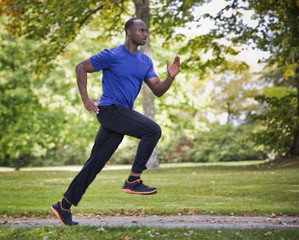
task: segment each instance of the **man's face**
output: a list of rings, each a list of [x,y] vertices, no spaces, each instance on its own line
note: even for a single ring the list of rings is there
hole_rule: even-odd
[[[129,34],[131,38],[131,39],[135,44],[140,45],[145,45],[147,38],[147,27],[145,23],[143,21],[139,20],[135,20],[134,23],[134,25],[129,30]]]

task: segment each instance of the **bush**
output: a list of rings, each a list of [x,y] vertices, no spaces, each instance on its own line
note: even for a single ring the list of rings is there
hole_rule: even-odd
[[[88,159],[90,154],[90,147],[81,146],[69,145],[65,145],[63,146],[58,148],[54,148],[48,151],[46,155],[40,158],[40,162],[35,162],[35,166],[39,165],[40,166],[53,166],[74,165],[81,165],[85,163]]]
[[[266,159],[266,153],[259,150],[255,147],[253,142],[248,138],[253,128],[249,123],[238,127],[234,127],[230,125],[220,126],[212,126],[209,131],[200,131],[196,133],[194,139],[189,139],[185,136],[180,136],[177,141],[173,143],[166,149],[161,149],[160,153],[163,157],[162,162],[205,162],[234,161],[251,160]]]
[[[292,146],[294,141],[294,137],[299,128],[299,118],[297,115],[297,108],[296,110],[297,102],[297,94],[295,90],[286,89],[284,88],[273,87],[271,88],[265,89],[269,91],[264,91],[264,95],[256,97],[264,107],[262,111],[259,115],[252,116],[253,120],[260,123],[255,132],[252,136],[253,141],[258,145],[261,145],[269,148],[279,156],[286,156],[290,155]],[[279,92],[275,94],[275,89],[279,89]]]

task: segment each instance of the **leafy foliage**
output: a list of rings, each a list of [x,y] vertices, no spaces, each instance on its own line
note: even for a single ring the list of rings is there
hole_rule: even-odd
[[[14,164],[12,160],[16,160],[28,156],[40,156],[43,152],[44,146],[51,142],[51,137],[45,137],[51,130],[51,136],[57,135],[57,128],[45,127],[49,118],[50,113],[47,113],[41,104],[33,86],[34,86],[33,75],[30,68],[30,51],[26,51],[32,47],[33,43],[22,39],[18,39],[2,32],[1,37],[0,73],[1,78],[0,87],[1,92],[0,107],[1,130],[0,139],[0,157],[2,164],[5,163],[10,166]],[[59,114],[53,118],[52,124],[56,124],[59,118]]]
[[[255,98],[264,106],[264,107],[261,113],[258,115],[253,116],[254,120],[258,120],[260,122],[260,126],[256,130],[254,135],[253,133],[253,138],[254,142],[258,145],[263,145],[275,151],[278,155],[289,156],[291,151],[292,142],[294,141],[295,132],[299,130],[299,118],[296,113],[296,92],[287,88],[279,87],[273,87],[264,89],[264,94]]]
[[[219,12],[216,17],[209,15],[206,16],[214,19],[217,28],[209,33],[210,35],[217,38],[225,38],[230,41],[236,46],[241,46],[248,45],[253,48],[258,48],[265,51],[269,51],[271,55],[266,61],[271,68],[276,68],[270,77],[275,77],[270,81],[277,82],[277,75],[279,84],[299,88],[299,45],[298,38],[299,32],[298,23],[298,18],[299,6],[298,1],[292,0],[283,1],[277,0],[270,1],[250,0],[235,0],[228,3],[226,7]],[[267,118],[278,122],[271,124],[264,124],[263,127],[270,127],[263,130],[270,140],[270,135],[266,134],[267,131],[272,133],[273,136],[277,136],[277,142],[276,146],[267,142],[267,145],[272,147],[277,151],[285,154],[288,152],[285,147],[280,151],[278,151],[278,146],[285,146],[286,142],[286,137],[279,137],[281,130],[293,134],[292,138],[293,143],[287,141],[292,146],[291,156],[299,156],[299,129],[295,126],[291,127],[290,123],[285,125],[287,129],[291,128],[293,130],[284,130],[280,127],[281,121],[285,123],[291,119],[297,122],[297,119],[293,119],[294,115],[292,106],[288,103],[289,111],[284,107],[280,110],[277,102],[273,99],[267,101],[273,110],[266,111],[269,115]],[[245,13],[251,15],[251,23],[245,22],[243,17]],[[297,96],[297,108],[295,115],[299,117],[299,99]],[[274,110],[277,110],[275,117],[273,116]],[[280,80],[282,79],[287,80],[287,83]],[[284,99],[280,99],[281,102],[285,103]],[[278,116],[277,114],[290,114]],[[299,96],[299,90],[296,95]]]
[[[298,34],[297,14],[299,9],[298,2],[293,0],[283,1],[276,0],[270,1],[248,0],[234,0],[228,4],[225,8],[220,11],[214,19],[218,28],[212,35],[217,36],[226,37],[236,44],[252,44],[253,47],[257,47],[263,50],[273,53],[269,59],[269,64],[277,63],[280,65],[287,66],[293,63],[297,64],[299,51],[297,38]],[[255,22],[252,24],[245,23],[243,18],[245,12],[251,13],[251,19]]]
[[[73,63],[74,59],[70,55],[65,61],[61,60],[61,66],[55,70],[48,71],[41,75],[35,75],[32,69],[32,54],[38,47],[35,41],[12,36],[2,29],[4,25],[1,25],[0,78],[1,79],[0,86],[1,91],[0,108],[1,133],[0,136],[0,164],[4,166],[12,166],[16,163],[18,166],[33,165],[45,165],[80,164],[87,159],[88,155],[86,152],[91,139],[94,137],[94,132],[91,127],[97,122],[90,120],[93,124],[86,124],[78,114],[84,114],[83,109],[76,111],[79,107],[80,99],[74,95],[75,84],[69,78],[75,79],[74,74],[70,74],[65,68],[73,67],[76,64]],[[94,130],[99,126],[95,125]],[[6,18],[1,18],[2,22]],[[85,131],[88,127],[89,131]]]
[[[34,59],[36,62],[35,67],[37,71],[43,70],[50,67],[51,60],[55,59],[57,55],[62,53],[67,45],[74,40],[82,26],[88,21],[91,16],[104,7],[104,1],[97,1],[93,0],[87,1],[63,1],[57,0],[49,2],[47,1],[24,1],[19,0],[15,1],[4,1],[1,5],[0,13],[5,14],[10,18],[6,26],[10,32],[19,36],[25,36],[29,39],[38,40],[40,46],[35,51]]]
[[[231,161],[250,160],[265,159],[265,154],[257,148],[254,147],[254,142],[249,139],[249,135],[253,128],[253,126],[247,124],[239,127],[233,127],[232,125],[216,126],[211,126],[209,131],[198,131],[195,135],[194,139],[188,139],[184,136],[182,136],[172,143],[173,145],[167,147],[167,150],[164,150],[163,154],[164,158],[162,161],[167,162],[206,162],[216,162],[223,161],[221,162]]]
[[[4,96],[1,103],[1,121],[6,138],[2,137],[3,145],[8,150],[2,152],[1,161],[21,156],[31,159],[35,156],[45,156],[39,159],[38,164],[67,164],[82,163],[87,155],[86,151],[98,127],[96,120],[85,114],[75,88],[73,67],[80,61],[106,47],[110,47],[120,40],[116,37],[110,42],[111,37],[123,34],[123,20],[134,15],[133,3],[141,1],[97,1],[93,0],[83,1],[17,1],[1,1],[0,14],[7,15],[5,27],[14,37],[7,35],[1,50],[1,75],[7,78],[1,82]],[[273,55],[270,62],[275,62],[288,80],[295,78],[296,60],[297,49],[294,43],[292,33],[286,34],[286,28],[292,16],[285,21],[284,14],[294,8],[292,2],[288,1],[289,5],[279,2],[276,8],[275,2],[245,1],[233,1],[215,17],[218,28],[207,35],[196,36],[191,38],[175,32],[175,28],[185,26],[188,22],[197,21],[192,12],[196,6],[204,4],[204,0],[192,1],[162,0],[164,1],[149,1],[151,8],[151,36],[156,42],[156,55],[163,65],[159,71],[165,73],[165,57],[178,52],[182,55],[182,75],[165,97],[158,100],[157,117],[168,137],[163,137],[162,156],[169,154],[173,159],[167,161],[222,161],[261,158],[258,149],[249,153],[252,142],[244,140],[249,131],[229,126],[211,127],[202,113],[208,107],[200,101],[200,81],[213,77],[212,73],[226,74],[227,70],[236,75],[236,81],[228,83],[222,78],[218,84],[222,89],[220,94],[215,93],[214,108],[228,112],[232,118],[251,109],[241,106],[245,100],[254,94],[242,89],[251,76],[244,76],[242,80],[237,77],[249,67],[244,63],[231,64],[228,56],[236,56],[241,49],[239,43],[254,44],[259,48],[272,51]],[[129,142],[122,152],[117,153],[113,161],[119,163],[126,163],[132,159],[136,148]],[[255,10],[253,16],[260,25],[256,28],[246,25],[241,19],[242,11]],[[67,48],[80,32],[82,37],[80,44]],[[93,94],[98,94],[98,88],[92,78],[90,87]],[[227,37],[234,44],[225,44],[219,40]],[[187,136],[188,141],[183,137],[179,143],[177,136]],[[11,46],[16,42],[20,43],[17,48]],[[206,129],[211,128],[209,132],[202,130],[202,125]],[[35,75],[31,70],[37,71],[40,75]],[[295,31],[295,24],[289,28]],[[279,34],[279,38],[275,39],[274,34]],[[7,156],[11,152],[19,154]],[[10,108],[12,101],[15,107]],[[25,36],[33,41],[25,40]],[[85,32],[83,26],[88,26]],[[237,136],[234,140],[232,133]],[[281,129],[277,129],[276,136]],[[55,63],[57,68],[52,69]],[[165,146],[170,147],[170,152]],[[279,45],[279,39],[283,44]],[[12,70],[13,74],[7,74]]]
[[[213,89],[210,94],[211,99],[213,103],[212,109],[219,112],[219,114],[227,113],[227,118],[226,122],[231,124],[236,123],[239,125],[245,119],[247,114],[258,111],[260,107],[258,105],[254,98],[259,92],[258,87],[259,83],[254,74],[253,74],[248,71],[243,71],[242,73],[236,74],[230,71],[226,71],[222,74],[218,74],[213,82]]]

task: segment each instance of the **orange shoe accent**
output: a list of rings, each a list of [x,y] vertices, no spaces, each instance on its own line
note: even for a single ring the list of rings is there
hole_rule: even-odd
[[[137,192],[127,189],[121,189],[123,192],[132,194],[136,194],[145,195],[152,194],[157,192],[157,190],[154,190],[150,192]]]
[[[63,226],[67,227],[69,226],[65,225],[60,217],[59,213],[51,206],[51,209],[52,211],[55,215],[61,222],[63,225]],[[64,209],[62,206],[62,201],[58,201],[60,202],[60,206],[62,210],[70,212],[71,210]]]
[[[72,210],[68,209],[64,209],[62,206],[62,201],[58,201],[60,202],[60,206],[62,210],[70,212]]]
[[[59,215],[57,211],[51,206],[51,209],[52,211],[55,215],[60,221],[63,225],[63,226],[67,227],[68,226],[64,224]]]
[[[131,183],[143,181],[140,179],[138,179],[132,182],[129,182],[128,179],[125,180],[129,183]]]

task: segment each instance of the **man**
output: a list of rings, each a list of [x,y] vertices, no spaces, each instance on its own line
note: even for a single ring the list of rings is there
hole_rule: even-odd
[[[98,120],[101,125],[95,140],[93,148],[90,157],[81,170],[71,183],[62,200],[51,206],[51,210],[57,216],[64,226],[79,224],[72,220],[70,206],[75,205],[76,207],[87,188],[104,166],[118,147],[125,135],[129,135],[140,139],[135,159],[128,180],[126,178],[122,191],[126,193],[137,194],[155,194],[157,189],[144,185],[140,177],[141,173],[146,169],[146,164],[151,155],[153,150],[161,136],[161,130],[158,124],[141,114],[133,110],[133,105],[144,81],[155,95],[160,97],[168,90],[179,70],[180,64],[180,58],[177,56],[171,66],[166,60],[168,75],[164,82],[160,80],[154,71],[153,64],[150,58],[138,50],[138,46],[145,45],[147,37],[147,26],[143,21],[137,18],[132,18],[127,21],[125,25],[126,37],[124,44],[108,50],[106,49],[90,58],[83,61],[76,66],[77,85],[85,108],[91,113],[96,115]],[[103,77],[102,81],[103,93],[100,100],[89,98],[86,87],[87,85],[87,73],[90,73],[103,70]],[[97,102],[97,106],[93,103]]]

